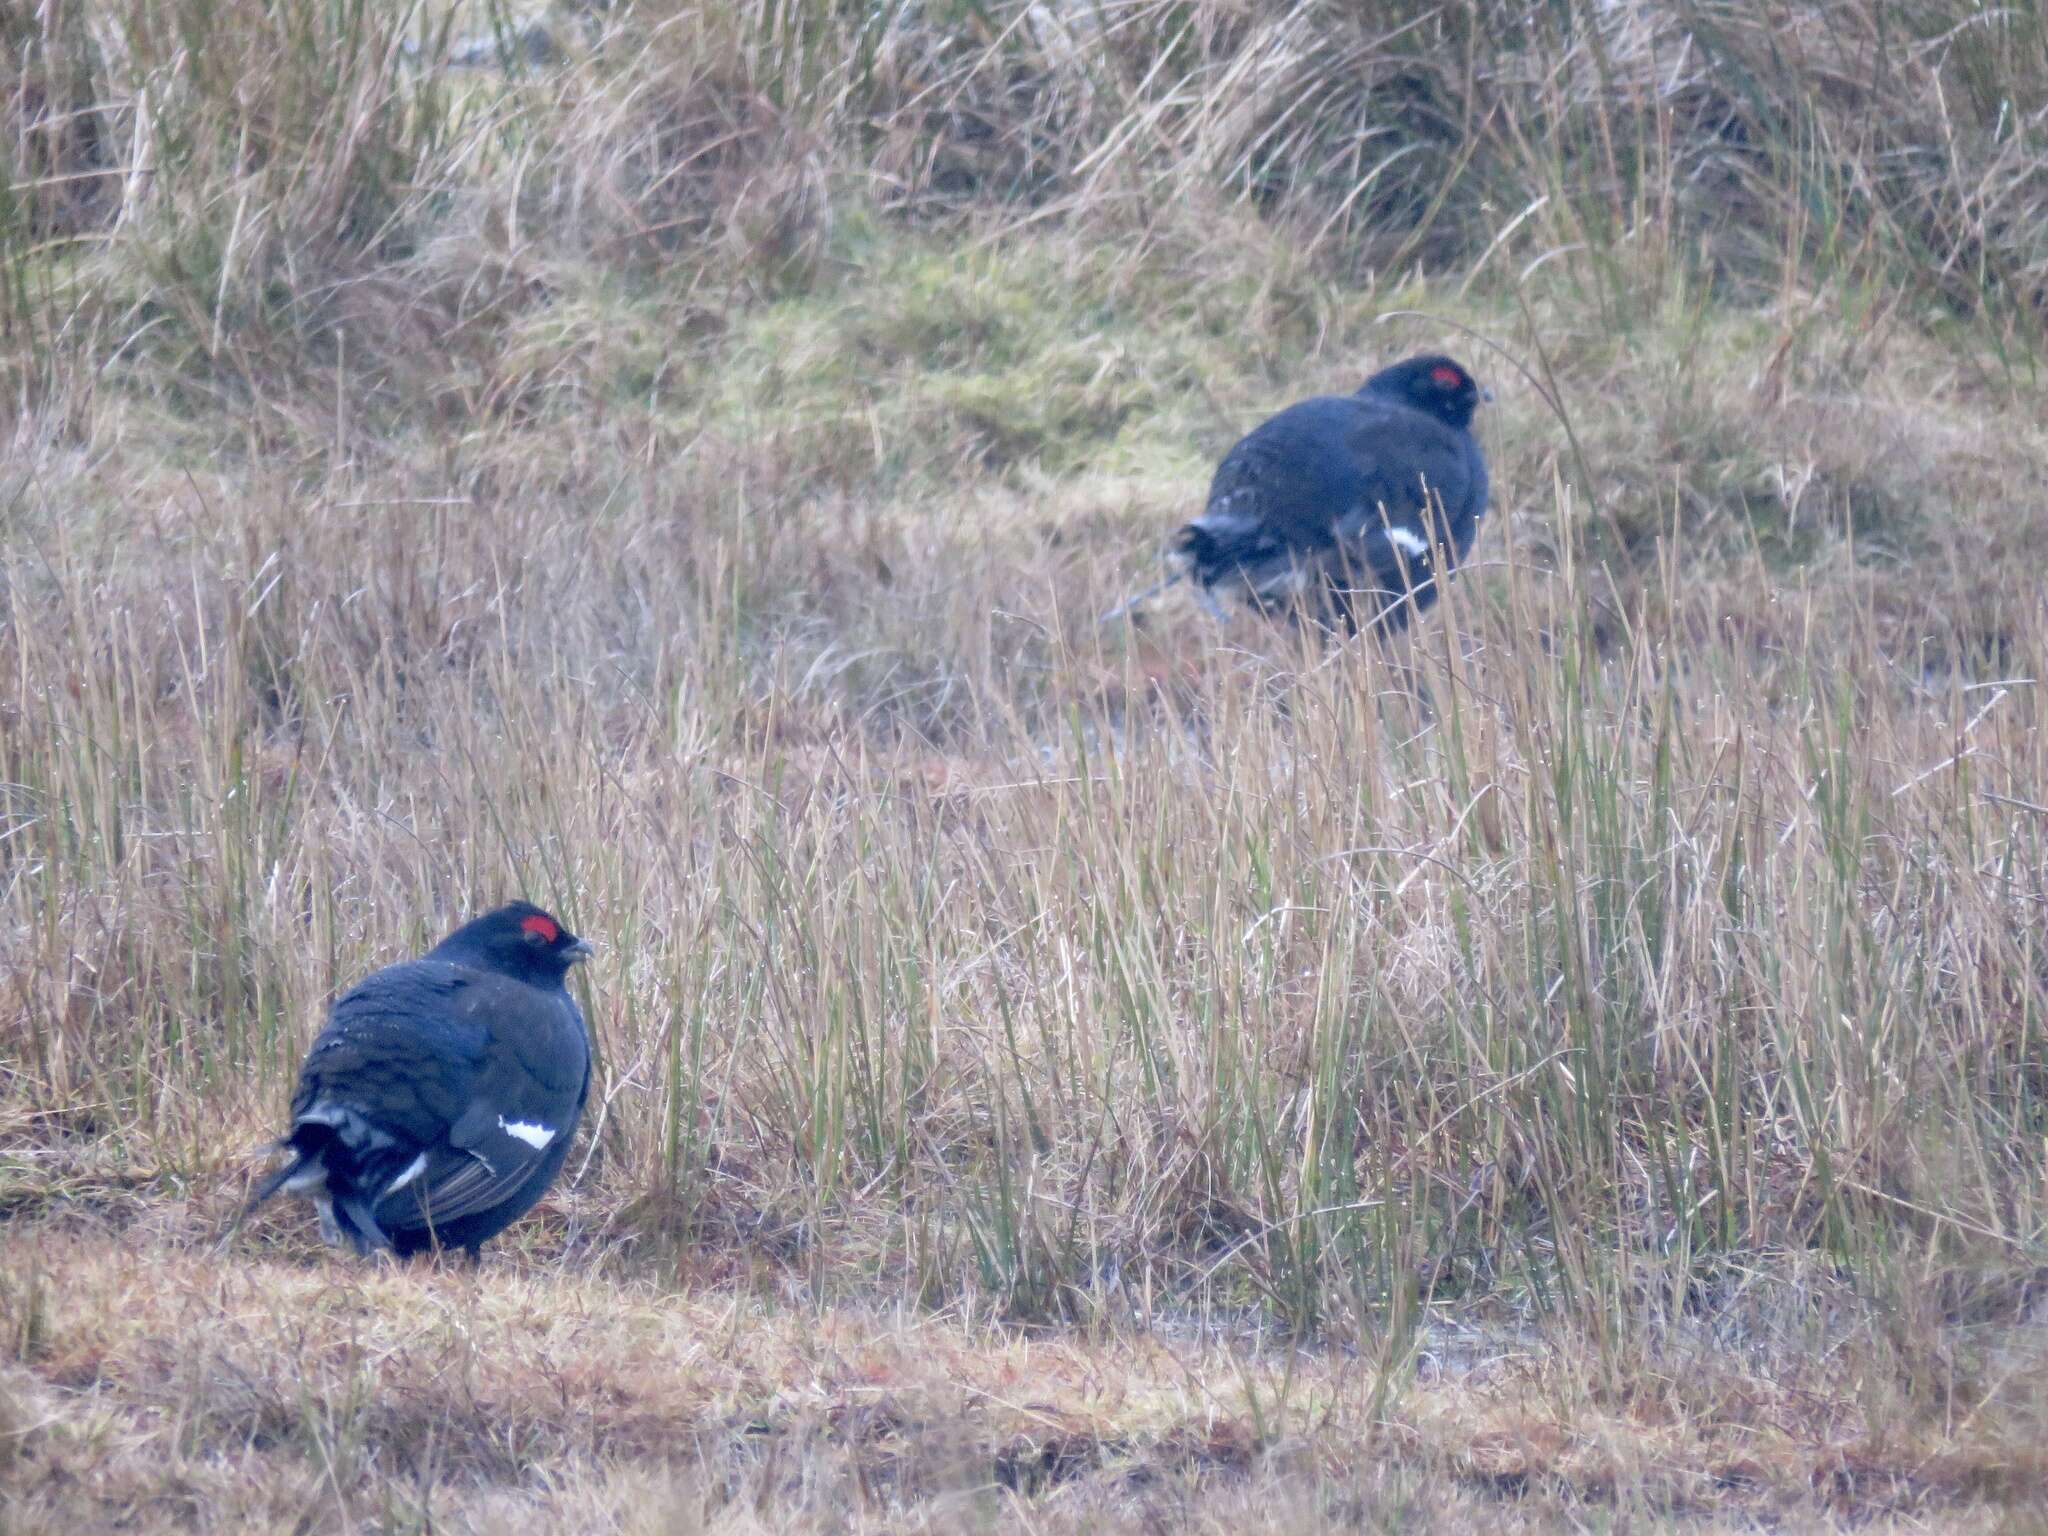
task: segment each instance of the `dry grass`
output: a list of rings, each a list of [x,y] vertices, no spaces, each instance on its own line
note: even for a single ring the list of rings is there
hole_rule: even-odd
[[[875,1304],[811,1308],[721,1285],[621,1285],[561,1261],[492,1265],[485,1274],[293,1266],[185,1252],[142,1276],[94,1229],[39,1230],[9,1252],[5,1315],[17,1360],[0,1375],[14,1476],[9,1530],[497,1529],[509,1524],[560,1530],[1322,1529],[1338,1523],[1447,1534],[1626,1519],[1691,1530],[1899,1528],[1988,1519],[2007,1498],[2036,1496],[2045,1470],[2038,1441],[2008,1446],[2004,1464],[1989,1468],[1969,1434],[1871,1436],[1841,1363],[1762,1345],[1741,1371],[1698,1341],[1647,1357],[1629,1395],[1599,1406],[1537,1342],[1433,1335],[1423,1374],[1386,1407],[1383,1364],[1367,1355],[1173,1334],[1034,1334]],[[2012,1353],[2009,1370],[2038,1371],[2040,1354]]]
[[[459,12],[142,0],[10,19],[0,298],[10,444],[0,483],[0,1529],[1553,1529],[2026,1529],[2043,1489],[2048,815],[2041,328],[2040,17],[1899,7],[1559,8],[1517,48],[1449,13],[1197,3],[998,7],[945,29],[911,6],[639,7],[558,26],[568,57],[508,75],[420,66],[477,24]],[[232,1223],[333,988],[516,891],[602,943],[578,982],[602,1052],[599,1108],[557,1194],[471,1277],[324,1256],[299,1210]],[[1266,409],[1421,344],[1450,344],[1494,384],[1495,515],[1443,611],[1396,651],[1329,650],[1166,603],[1140,630],[1094,626],[1198,498],[1212,456]]]

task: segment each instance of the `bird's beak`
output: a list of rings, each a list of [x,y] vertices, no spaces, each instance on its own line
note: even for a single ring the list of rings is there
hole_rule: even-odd
[[[1479,396],[1482,402],[1491,403],[1494,399],[1494,393],[1490,387],[1481,386]]]
[[[586,940],[578,939],[562,954],[571,965],[591,958],[594,953],[594,947]]]

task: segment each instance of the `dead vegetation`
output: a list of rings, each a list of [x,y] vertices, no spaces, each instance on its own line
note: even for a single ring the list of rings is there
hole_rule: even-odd
[[[96,1234],[43,1232],[10,1249],[4,1305],[13,1362],[0,1377],[13,1478],[12,1529],[480,1528],[514,1521],[550,1529],[951,1529],[1001,1526],[1027,1514],[1032,1528],[1318,1529],[1334,1522],[1451,1533],[1638,1515],[1703,1531],[1826,1524],[1831,1513],[1871,1527],[1983,1518],[1987,1505],[2039,1498],[2045,1475],[2037,1440],[1994,1467],[1945,1436],[1878,1434],[1842,1394],[1854,1346],[1833,1362],[1769,1346],[1773,1372],[1735,1371],[1697,1343],[1654,1349],[1627,1391],[1594,1405],[1536,1340],[1486,1343],[1409,1383],[1386,1408],[1382,1362],[1339,1351],[1148,1335],[1045,1335],[860,1304],[800,1312],[739,1290],[616,1284],[555,1258],[467,1273],[312,1269],[186,1253],[145,1276]]]

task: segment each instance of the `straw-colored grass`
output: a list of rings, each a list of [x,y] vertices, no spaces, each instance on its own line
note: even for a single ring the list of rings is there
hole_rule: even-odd
[[[1544,16],[1190,0],[987,6],[637,5],[550,18],[559,58],[462,71],[434,62],[489,27],[464,9],[135,0],[1,20],[0,366],[10,411],[0,509],[0,1530],[2025,1529],[2048,1492],[2048,772],[2042,118],[2048,58],[2031,6],[1556,7]],[[602,1058],[592,1114],[557,1192],[468,1273],[331,1256],[286,1203],[235,1222],[334,989],[513,893],[546,903],[601,950],[576,979]],[[1445,605],[1398,645],[1336,645],[1163,598],[1138,627],[1096,624],[1198,502],[1213,457],[1267,410],[1428,344],[1486,377],[1495,508]]]

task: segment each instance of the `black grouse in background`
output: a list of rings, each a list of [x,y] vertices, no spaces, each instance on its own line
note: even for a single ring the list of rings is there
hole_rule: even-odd
[[[1320,396],[1291,405],[1256,428],[1229,450],[1213,477],[1204,513],[1182,529],[1175,543],[1183,577],[1193,579],[1211,610],[1215,590],[1237,594],[1258,608],[1299,613],[1353,632],[1368,626],[1395,633],[1435,601],[1441,582],[1470,549],[1489,493],[1485,462],[1468,425],[1484,394],[1464,366],[1443,355],[1425,354],[1376,372],[1353,396]]]
[[[591,1057],[583,1016],[563,984],[570,967],[590,954],[589,946],[531,903],[514,902],[462,925],[422,958],[379,969],[337,1000],[302,1066],[289,1132],[280,1143],[293,1159],[265,1180],[250,1203],[251,1210],[281,1189],[315,1202],[328,1243],[345,1237],[361,1254],[383,1251],[405,1256],[430,1248],[466,1248],[474,1261],[482,1244],[535,1205],[562,1166],[587,1097]]]

